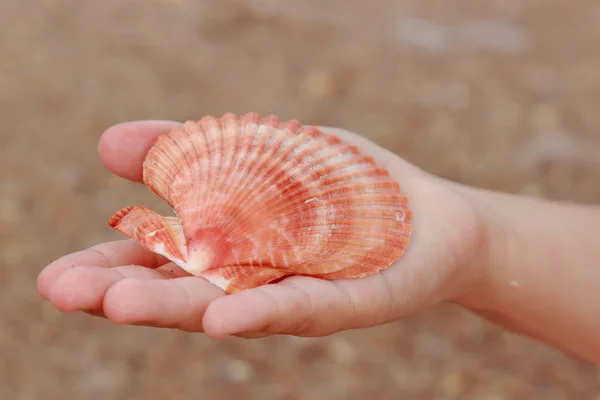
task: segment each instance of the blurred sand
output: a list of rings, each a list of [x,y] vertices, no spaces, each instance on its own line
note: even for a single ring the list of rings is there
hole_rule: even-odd
[[[551,198],[600,203],[600,3],[592,0],[477,1],[347,0],[306,0],[297,2],[268,0],[25,1],[9,0],[0,4],[0,263],[0,399],[286,399],[588,399],[600,394],[600,371],[523,338],[508,334],[459,309],[445,306],[395,324],[313,340],[282,337],[253,341],[234,339],[214,341],[198,335],[134,327],[118,327],[90,316],[61,314],[42,302],[35,291],[35,278],[44,265],[59,256],[118,236],[106,226],[107,217],[122,206],[141,203],[160,208],[164,205],[145,188],[117,179],[103,168],[96,155],[96,142],[104,129],[117,122],[139,119],[197,119],[209,113],[258,111],[313,124],[333,125],[359,132],[431,172],[469,184]]]

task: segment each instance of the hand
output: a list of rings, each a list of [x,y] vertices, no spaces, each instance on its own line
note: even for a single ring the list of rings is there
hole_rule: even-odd
[[[213,337],[232,335],[247,337],[260,337],[275,334],[291,334],[301,336],[321,336],[348,329],[368,327],[393,321],[443,301],[450,301],[463,295],[477,281],[479,261],[486,237],[481,220],[460,189],[411,165],[392,153],[353,133],[333,128],[322,128],[357,146],[389,170],[409,199],[409,206],[414,212],[411,243],[402,258],[383,272],[361,279],[329,281],[306,277],[290,277],[280,282],[225,296],[221,290],[201,278],[191,276],[164,258],[149,252],[130,240],[125,240],[100,244],[89,249],[65,256],[47,266],[38,277],[38,290],[42,296],[63,312],[82,311],[107,318],[115,323],[173,328],[193,332],[204,332]],[[117,125],[104,132],[99,145],[100,157],[108,169],[119,176],[136,182],[141,182],[143,158],[157,136],[175,126],[175,122],[143,121]]]

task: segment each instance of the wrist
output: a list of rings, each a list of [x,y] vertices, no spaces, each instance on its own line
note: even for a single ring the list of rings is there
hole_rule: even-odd
[[[504,281],[505,267],[512,264],[509,259],[517,244],[513,229],[500,204],[501,200],[497,193],[465,186],[455,185],[455,190],[460,193],[471,208],[480,233],[472,244],[472,248],[469,258],[463,265],[462,283],[447,301],[454,303],[472,310],[492,309],[497,306],[498,281]],[[517,279],[507,281],[505,286],[513,288],[518,287],[520,283]]]
[[[530,296],[532,288],[537,288],[547,274],[547,266],[556,263],[560,255],[552,256],[553,246],[558,246],[551,234],[561,230],[561,222],[555,223],[549,216],[558,217],[560,213],[557,205],[544,200],[466,187],[462,189],[476,213],[484,231],[477,258],[476,277],[461,295],[453,299],[453,302],[474,310],[500,311],[511,306],[513,302],[518,300],[524,291]]]
[[[469,188],[464,188],[465,195],[469,198],[484,227],[484,244],[478,258],[479,265],[476,276],[467,287],[450,301],[512,331],[552,345],[568,353],[596,363],[600,361],[600,340],[597,334],[600,329],[597,284],[600,273],[597,262],[600,252],[597,246],[597,227],[600,220],[600,209],[542,200]]]
[[[460,217],[453,230],[446,233],[448,240],[446,245],[454,249],[445,256],[444,262],[447,262],[453,272],[437,300],[469,307],[471,305],[481,307],[490,300],[490,289],[494,286],[492,270],[498,256],[504,253],[498,249],[507,241],[508,234],[502,225],[498,223],[496,218],[492,218],[490,193],[479,189],[464,186],[435,177],[444,187],[452,192],[453,210],[460,210]]]

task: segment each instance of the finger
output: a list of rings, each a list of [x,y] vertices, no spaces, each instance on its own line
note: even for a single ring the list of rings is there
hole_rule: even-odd
[[[342,330],[365,326],[372,326],[383,318],[382,311],[387,310],[386,300],[381,293],[383,281],[375,288],[366,286],[375,284],[372,279],[339,281],[328,281],[305,277],[293,277],[272,285],[268,285],[240,292],[218,299],[209,305],[204,318],[204,329],[207,334],[213,337],[260,332],[272,334],[294,334],[300,336],[321,336]],[[368,293],[376,293],[369,297]]]
[[[119,324],[129,324],[168,328],[175,328],[186,331],[195,332],[202,332],[202,318],[209,303],[220,296],[224,295],[223,291],[201,278],[189,276],[175,279],[163,280],[150,280],[128,279],[123,280],[110,287],[104,297],[103,306],[105,315],[112,321]]]
[[[37,284],[39,292],[44,299],[48,300],[48,291],[58,277],[66,270],[78,266],[96,266],[104,268],[109,268],[122,265],[140,265],[149,268],[156,268],[168,262],[166,258],[148,251],[132,240],[121,240],[117,241],[109,242],[94,246],[88,249],[64,256],[53,262],[43,269],[38,278]]]
[[[137,266],[131,265],[107,269],[102,267],[79,266],[68,269],[59,276],[48,290],[48,300],[59,310],[65,312],[83,311],[94,312],[101,312],[104,295],[109,288],[123,279],[132,278],[140,280],[153,279],[167,279],[160,271]]]
[[[172,121],[139,121],[127,122],[115,125],[106,130],[99,141],[98,150],[101,160],[110,171],[117,175],[130,180],[141,182],[142,178],[142,164],[147,152],[154,143],[157,137],[161,134],[169,131],[180,124]]]

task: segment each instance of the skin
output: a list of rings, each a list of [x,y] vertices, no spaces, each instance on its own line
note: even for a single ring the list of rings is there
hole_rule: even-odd
[[[482,190],[457,184],[431,175],[356,134],[333,128],[323,128],[326,133],[337,135],[373,157],[400,183],[414,213],[411,244],[402,258],[383,272],[362,279],[327,281],[305,277],[291,277],[277,283],[227,295],[203,279],[191,276],[162,257],[145,250],[131,240],[102,243],[88,249],[64,256],[44,268],[38,279],[39,294],[62,312],[83,312],[107,318],[115,323],[173,328],[190,332],[204,332],[215,339],[231,335],[254,338],[278,334],[305,336],[324,336],[344,330],[369,327],[397,320],[443,302],[456,303],[510,330],[544,342],[584,360],[600,363],[600,304],[597,284],[600,280],[600,250],[597,227],[600,223],[600,208],[562,204]],[[157,137],[178,123],[168,121],[136,121],[113,126],[104,133],[99,144],[100,158],[111,172],[126,179],[141,183],[143,158]]]

